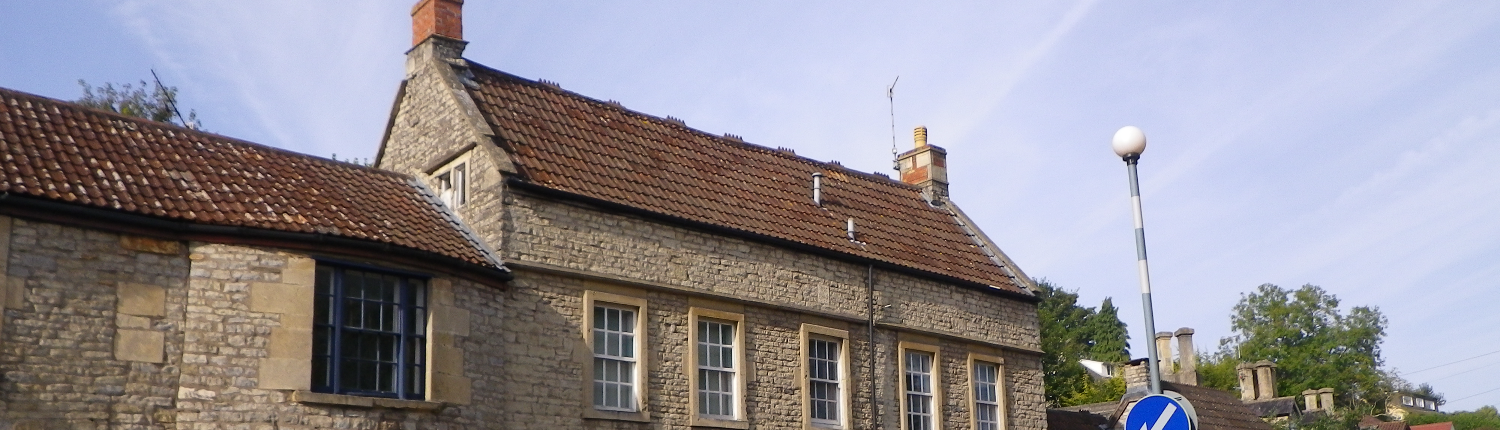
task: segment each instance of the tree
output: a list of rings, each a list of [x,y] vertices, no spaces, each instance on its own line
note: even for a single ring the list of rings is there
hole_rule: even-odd
[[[1494,406],[1485,406],[1471,412],[1439,413],[1413,414],[1408,416],[1406,421],[1410,425],[1415,425],[1445,422],[1452,421],[1456,430],[1500,430],[1500,414]]]
[[[1057,407],[1116,400],[1124,393],[1124,380],[1118,378],[1095,381],[1077,360],[1084,359],[1118,363],[1128,360],[1128,337],[1125,324],[1120,321],[1110,299],[1105,299],[1098,310],[1077,305],[1078,294],[1060,288],[1045,280],[1036,280],[1041,300],[1038,311],[1041,322],[1044,382],[1047,402]]]
[[[143,118],[158,122],[169,123],[196,129],[199,126],[195,111],[190,110],[185,123],[176,122],[172,119],[179,115],[174,105],[178,91],[176,87],[163,87],[159,83],[153,88],[144,81],[140,81],[138,87],[127,83],[117,87],[112,83],[107,83],[102,86],[92,87],[81,78],[78,82],[83,89],[83,97],[74,102],[82,105],[111,111],[125,115]]]
[[[1306,285],[1294,291],[1266,283],[1251,294],[1243,294],[1231,317],[1231,325],[1236,334],[1222,340],[1218,359],[1240,362],[1270,360],[1278,365],[1277,393],[1299,393],[1304,390],[1332,387],[1342,403],[1381,404],[1392,387],[1390,380],[1381,370],[1381,345],[1387,324],[1386,319],[1376,307],[1354,307],[1346,314],[1340,312],[1338,299],[1318,286]]]

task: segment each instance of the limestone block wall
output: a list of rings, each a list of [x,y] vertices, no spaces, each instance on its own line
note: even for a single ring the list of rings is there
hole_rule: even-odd
[[[508,393],[500,390],[507,330],[502,323],[503,290],[440,276],[429,280],[429,399],[418,402],[306,392],[310,384],[312,290],[315,262],[308,254],[272,249],[220,244],[165,241],[0,216],[0,273],[5,275],[0,301],[5,304],[0,346],[0,429],[126,429],[313,428],[412,429],[504,428],[498,406]]]
[[[801,428],[803,423],[799,329],[804,322],[850,331],[854,427],[868,429],[877,418],[888,429],[900,429],[897,337],[916,332],[942,348],[944,428],[969,428],[968,354],[974,353],[1003,357],[1009,428],[1038,429],[1046,427],[1039,353],[1039,329],[1034,305],[886,270],[875,270],[877,332],[874,380],[870,378],[867,314],[866,266],[595,209],[585,205],[514,192],[505,195],[504,260],[519,271],[506,310],[516,343],[504,352],[512,369],[537,369],[507,374],[508,387],[530,391],[535,396],[508,400],[504,410],[514,428],[631,428],[627,422],[583,418],[590,406],[582,382],[590,354],[578,329],[583,323],[583,292],[601,291],[644,298],[648,302],[649,417],[653,428],[688,428],[690,387],[685,368],[689,309],[695,300],[728,301],[742,308],[746,326],[746,362],[751,364],[745,400],[749,421],[765,428]]]
[[[154,429],[158,412],[172,408],[180,371],[178,357],[184,340],[181,331],[188,261],[181,243],[151,240],[0,216],[0,242],[5,250],[0,267],[6,278],[4,324],[0,336],[0,427],[22,429],[81,428]]]

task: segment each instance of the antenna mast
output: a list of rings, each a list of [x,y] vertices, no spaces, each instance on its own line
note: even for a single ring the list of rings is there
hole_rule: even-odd
[[[896,143],[896,139],[894,115],[894,88],[899,80],[899,74],[893,81],[891,85],[887,87],[887,95],[890,106],[891,132],[892,140],[892,145],[891,150],[893,159],[893,169],[899,172],[900,168],[899,164],[896,160],[898,153]]]
[[[158,87],[166,97],[169,105],[183,126],[189,129],[196,129],[196,126],[187,122],[178,109],[173,96],[171,92],[166,90],[166,88],[162,83],[153,68],[149,70],[153,76],[153,78]]]

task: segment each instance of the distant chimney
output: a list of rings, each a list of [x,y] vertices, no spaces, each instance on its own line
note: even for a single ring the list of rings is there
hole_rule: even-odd
[[[1192,338],[1195,331],[1189,327],[1184,327],[1177,330],[1175,334],[1178,344],[1178,352],[1180,368],[1176,382],[1188,385],[1198,385],[1198,375],[1196,371],[1196,353]]]
[[[1254,365],[1250,363],[1242,363],[1236,366],[1239,383],[1241,390],[1241,401],[1248,401],[1255,400],[1257,397],[1256,393],[1257,387],[1254,369]]]
[[[948,196],[948,179],[946,169],[946,152],[943,148],[927,144],[927,130],[925,126],[917,126],[914,131],[915,149],[908,151],[897,156],[897,165],[903,182],[921,187],[924,194],[933,201],[938,201],[944,199]]]
[[[815,205],[821,206],[822,200],[822,181],[823,174],[820,172],[816,172],[812,174],[812,194]]]
[[[1276,388],[1275,371],[1276,365],[1269,361],[1263,360],[1255,363],[1256,377],[1257,400],[1271,399],[1276,397]]]
[[[413,46],[419,45],[430,36],[435,35],[462,41],[462,15],[461,11],[463,0],[419,0],[411,11],[413,35]]]
[[[1334,404],[1334,389],[1330,387],[1331,388],[1322,388],[1317,391],[1320,398],[1319,405],[1322,409],[1327,409],[1331,410]]]
[[[1172,332],[1157,332],[1155,335],[1155,341],[1158,354],[1160,375],[1164,376],[1169,375],[1174,373],[1172,367],[1172,353],[1171,346]]]
[[[1314,411],[1320,409],[1318,403],[1318,390],[1308,389],[1302,392],[1304,399],[1305,406],[1304,411]]]

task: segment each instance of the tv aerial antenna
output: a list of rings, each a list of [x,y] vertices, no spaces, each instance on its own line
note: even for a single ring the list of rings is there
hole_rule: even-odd
[[[162,91],[162,94],[166,96],[169,105],[183,126],[189,129],[197,129],[196,124],[188,122],[183,116],[177,106],[174,95],[169,91],[167,91],[165,87],[154,70],[155,69],[149,69],[157,86],[158,90]]]
[[[894,115],[894,88],[899,80],[899,74],[887,88],[887,93],[890,109],[891,138],[892,144],[891,149],[893,165],[893,169],[899,172],[900,168],[897,158],[898,152],[896,144],[896,139]]]

